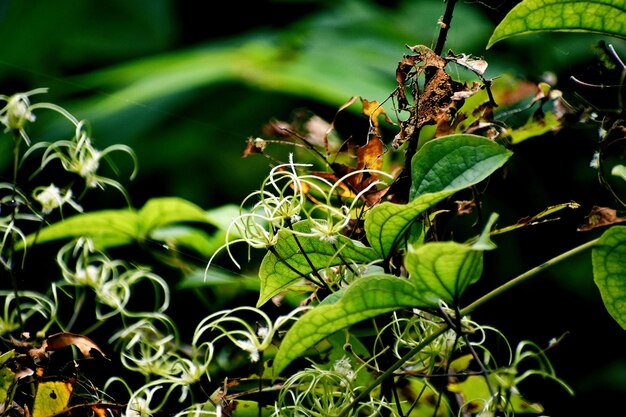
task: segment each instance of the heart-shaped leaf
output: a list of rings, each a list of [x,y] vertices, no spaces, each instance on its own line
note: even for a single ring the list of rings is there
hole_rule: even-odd
[[[432,306],[436,306],[439,298],[448,304],[458,304],[460,296],[469,285],[480,278],[482,271],[482,251],[471,246],[449,241],[447,242],[432,242],[417,246],[409,245],[405,260],[405,266],[410,275],[411,280],[419,292],[430,301]]]
[[[430,141],[423,145],[413,158],[411,164],[412,184],[410,194],[410,201],[422,194],[451,190],[461,190],[482,181],[503,165],[513,153],[492,140],[480,136],[467,134],[460,134],[441,137]]]
[[[476,184],[485,179],[504,164],[511,157],[512,152],[489,139],[474,135],[461,134],[442,137],[427,142],[415,155],[412,160],[412,185],[410,195],[411,201],[407,204],[396,204],[388,202],[376,205],[367,214],[365,220],[365,230],[369,243],[382,257],[386,258],[405,241],[405,236],[411,225],[417,220],[419,215],[442,200],[458,191]]]
[[[603,233],[598,242],[592,249],[592,260],[594,280],[599,289],[605,307],[609,313],[619,324],[624,329],[626,329],[626,261],[626,227],[622,226],[613,226]]]
[[[339,298],[333,298],[333,302],[323,303],[304,314],[292,327],[287,333],[280,346],[273,363],[274,375],[278,375],[294,360],[328,336],[363,320],[377,316],[381,314],[403,308],[424,307],[429,305],[417,291],[413,283],[406,279],[384,274],[363,277],[352,283]]]

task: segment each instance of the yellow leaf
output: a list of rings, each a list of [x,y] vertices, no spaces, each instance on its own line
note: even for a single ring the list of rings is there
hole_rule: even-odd
[[[64,410],[67,406],[73,390],[74,384],[73,380],[67,381],[48,381],[40,382],[38,385],[33,407],[32,417],[49,417],[57,415]]]
[[[378,133],[379,122],[378,118],[381,114],[385,116],[385,120],[389,123],[393,123],[391,119],[388,117],[383,108],[377,100],[371,101],[366,100],[368,99],[361,98],[361,100],[363,107],[362,113],[366,116],[369,117],[375,129],[376,133]]]

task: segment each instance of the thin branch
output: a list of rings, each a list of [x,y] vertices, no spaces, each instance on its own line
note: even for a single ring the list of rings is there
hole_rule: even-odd
[[[453,12],[456,2],[456,0],[446,0],[446,9],[443,17],[439,23],[440,27],[440,30],[436,45],[433,50],[437,55],[441,55],[443,51],[447,36],[451,23]]]
[[[553,258],[523,273],[485,295],[481,297],[464,308],[460,310],[460,315],[465,316],[467,315],[479,306],[503,293],[516,285],[554,265],[555,264],[592,247],[598,242],[599,238],[598,238],[580,245]]]

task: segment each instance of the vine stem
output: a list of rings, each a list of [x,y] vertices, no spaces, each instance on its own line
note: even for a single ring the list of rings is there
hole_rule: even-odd
[[[555,264],[590,248],[597,244],[599,238],[596,238],[567,251],[521,274],[502,285],[496,288],[473,302],[464,308],[460,310],[460,315],[464,316],[468,314],[479,306],[505,292],[514,286],[539,273]]]

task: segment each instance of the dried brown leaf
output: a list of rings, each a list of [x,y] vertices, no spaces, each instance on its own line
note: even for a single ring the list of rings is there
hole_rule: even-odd
[[[382,156],[383,154],[383,144],[379,136],[373,135],[366,144],[357,149],[357,169],[365,169],[380,170],[382,166],[383,160]],[[372,175],[377,177],[377,175],[373,174]]]
[[[475,208],[476,206],[476,201],[474,200],[457,200],[459,201],[455,201],[455,202],[457,206],[457,214],[460,215],[464,215],[471,214]]]
[[[91,358],[91,349],[98,351],[102,356],[106,358],[106,356],[102,351],[92,340],[85,336],[66,332],[61,332],[48,337],[43,343],[42,346],[46,351],[53,351],[61,349],[71,345],[76,346],[81,352],[84,357]]]
[[[578,228],[579,231],[586,231],[600,227],[608,226],[614,224],[624,222],[626,221],[626,217],[618,217],[616,210],[608,207],[593,206],[590,212],[586,217],[586,223]]]

